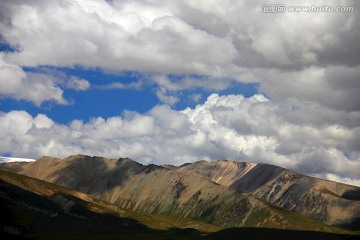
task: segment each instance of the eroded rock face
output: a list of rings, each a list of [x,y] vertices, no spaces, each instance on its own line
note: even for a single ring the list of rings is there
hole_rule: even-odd
[[[235,182],[243,177],[249,171],[257,165],[253,163],[249,163],[223,160],[218,162],[213,162],[201,161],[191,164],[187,164],[186,166],[177,168],[178,171],[185,174],[198,174],[212,181],[225,186],[230,186]]]
[[[319,192],[313,191],[309,191],[311,192],[306,193],[297,200],[294,206],[293,205],[290,209],[308,216],[312,218],[320,220],[325,221],[329,220],[328,215],[328,211],[329,201]]]
[[[360,217],[360,188],[339,183],[313,178],[275,166],[264,164],[253,164],[234,161],[222,161],[210,162],[203,161],[179,167],[177,171],[188,174],[199,174],[219,184],[230,187],[243,192],[249,193],[254,195],[288,210],[294,211],[308,217],[326,222],[330,224],[341,224],[345,222],[351,222]]]
[[[278,178],[275,180],[264,185],[257,189],[254,193],[264,199],[271,202],[276,202],[284,196],[284,195],[288,189],[292,187],[299,179],[301,175],[291,172],[284,171],[284,172],[280,174]]]
[[[184,183],[180,180],[178,181],[177,181],[173,189],[174,196],[175,200],[178,200],[179,199],[181,195],[184,191],[186,189],[186,185],[184,185]]]

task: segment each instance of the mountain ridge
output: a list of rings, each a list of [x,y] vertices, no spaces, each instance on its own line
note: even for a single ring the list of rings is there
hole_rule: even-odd
[[[344,239],[355,240],[358,236],[347,233],[325,233],[317,231],[302,231],[262,228],[232,228],[224,229],[194,220],[163,216],[147,215],[129,211],[79,192],[75,192],[42,180],[6,171],[0,170],[0,215],[0,238],[5,239],[131,239],[191,239],[195,240],[218,239],[236,239],[240,236],[245,239],[271,240],[300,239],[339,240]]]
[[[32,163],[11,163],[1,164],[0,168],[39,178],[74,190],[83,192],[125,208],[145,213],[159,214],[195,218],[211,222],[225,222],[227,227],[236,226],[245,226],[258,208],[275,215],[282,215],[275,208],[256,199],[257,195],[250,192],[254,197],[239,192],[234,186],[244,186],[244,184],[230,186],[249,174],[255,168],[263,165],[225,161],[221,163],[233,166],[222,171],[210,171],[210,175],[216,177],[219,182],[207,180],[201,173],[189,174],[189,168],[200,165],[216,165],[216,162],[207,162],[203,161],[171,169],[155,165],[143,165],[127,158],[111,159],[81,155],[74,155],[63,159],[44,157]],[[271,227],[282,225],[269,220],[271,216],[264,216],[263,226],[267,224]],[[350,223],[355,219],[351,216],[357,216],[357,211],[353,211],[353,215],[349,216],[341,215],[345,223]],[[216,175],[225,173],[231,177],[223,178]],[[224,206],[225,201],[231,202],[233,206]],[[286,169],[281,169],[275,176],[281,175]],[[227,186],[220,185],[225,182],[229,185]],[[302,212],[298,210],[305,216],[308,212]],[[326,196],[329,193],[320,193]],[[272,179],[279,180],[273,177]]]
[[[333,224],[343,224],[345,219],[355,219],[360,217],[360,188],[354,186],[311,177],[273,165],[265,164],[260,164],[252,165],[250,170],[243,173],[249,163],[237,163],[237,161],[221,160],[216,162],[212,162],[202,161],[176,168],[179,171],[186,174],[198,174],[222,185],[227,186],[240,191],[248,193],[263,199],[286,209],[297,212],[308,217],[324,221]],[[347,206],[340,209],[336,206]],[[221,177],[225,175],[225,180]]]

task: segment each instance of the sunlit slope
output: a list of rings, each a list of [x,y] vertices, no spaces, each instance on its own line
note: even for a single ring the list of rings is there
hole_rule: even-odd
[[[360,229],[360,227],[357,222],[360,218],[360,188],[353,186],[306,176],[286,169],[271,165],[265,164],[256,164],[234,161],[229,161],[224,160],[215,162],[200,161],[177,168],[179,172],[190,175],[199,175],[217,183],[259,197],[276,205],[301,214],[308,217],[326,222],[330,224],[343,225],[355,229]]]

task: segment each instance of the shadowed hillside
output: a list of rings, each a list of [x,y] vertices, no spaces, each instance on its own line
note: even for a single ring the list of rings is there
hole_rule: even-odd
[[[114,235],[118,237],[122,236],[126,239],[165,239],[174,238],[178,235],[186,236],[195,234],[200,236],[200,230],[206,232],[216,231],[221,228],[207,224],[191,220],[160,216],[139,214],[135,212],[122,209],[103,201],[91,197],[85,194],[71,191],[56,185],[43,181],[17,174],[4,171],[0,171],[0,198],[1,232],[2,236],[7,236],[7,239],[20,237],[54,239],[84,239],[95,238],[98,236],[112,237]],[[185,230],[186,226],[199,229]]]
[[[154,165],[144,166],[129,159],[121,159],[117,160],[79,155],[75,155],[64,159],[45,157],[31,163],[12,163],[0,165],[1,168],[14,171],[51,182],[73,190],[80,191],[125,209],[129,209],[140,213],[179,217],[198,220],[224,227],[236,227],[241,226],[315,230],[331,232],[339,232],[340,230],[291,212],[286,211],[267,202],[210,181],[197,174],[184,174],[177,171]]]
[[[350,239],[356,239],[357,236],[305,231],[293,231],[274,229],[242,228],[232,228],[213,233],[208,233],[221,229],[214,226],[190,220],[151,215],[144,215],[122,209],[100,200],[91,197],[85,194],[71,191],[56,185],[21,175],[0,170],[0,212],[1,216],[0,224],[1,228],[0,235],[1,239],[200,239],[277,239],[327,239],[331,240]],[[195,227],[199,229],[185,228],[177,228],[180,226]]]

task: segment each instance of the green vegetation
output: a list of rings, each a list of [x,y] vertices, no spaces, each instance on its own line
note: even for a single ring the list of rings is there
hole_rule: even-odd
[[[335,227],[335,226],[328,225],[320,221],[305,217],[299,214],[282,208],[274,205],[263,200],[262,200],[271,210],[271,215],[268,219],[268,222],[271,222],[271,224],[264,224],[260,227],[268,227],[272,226],[273,227],[277,225],[277,228],[289,229],[294,230],[299,230],[310,229],[315,231],[319,231],[333,233],[350,234],[354,234],[354,232]]]
[[[251,215],[247,218],[244,224],[244,227],[249,227],[258,226],[262,225],[263,221],[267,219],[271,216],[271,212],[269,210],[265,209],[258,209],[260,210],[253,211]]]

